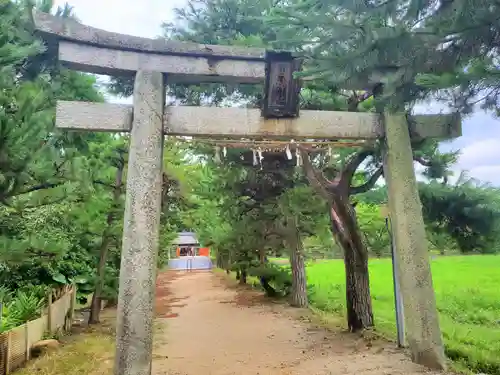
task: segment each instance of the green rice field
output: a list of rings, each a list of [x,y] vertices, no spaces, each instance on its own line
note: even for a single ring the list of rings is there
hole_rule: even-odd
[[[432,272],[441,326],[446,348],[446,353],[454,362],[457,368],[463,370],[468,369],[475,373],[500,374],[500,256],[458,256],[436,257],[432,262]],[[339,260],[329,260],[308,264],[308,281],[311,286],[311,304],[316,308],[325,312],[340,315],[345,314],[345,276],[343,262]],[[370,263],[370,280],[375,322],[377,330],[386,336],[395,337],[396,333],[392,273],[390,259],[372,259]]]

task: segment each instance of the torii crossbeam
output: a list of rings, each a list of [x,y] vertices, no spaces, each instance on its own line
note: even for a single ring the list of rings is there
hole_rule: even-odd
[[[240,139],[339,139],[366,140],[382,138],[386,140],[385,174],[390,196],[389,203],[396,241],[409,345],[415,361],[436,368],[444,367],[444,356],[433,291],[420,203],[417,192],[406,117],[387,115],[384,123],[379,114],[317,111],[304,111],[295,119],[268,120],[261,118],[258,110],[238,108],[165,107],[165,84],[177,82],[189,83],[210,82],[263,83],[265,75],[265,49],[201,45],[135,37],[113,33],[89,27],[70,19],[57,18],[47,14],[35,12],[33,16],[37,32],[44,38],[49,48],[57,53],[59,60],[70,69],[113,76],[126,74],[135,75],[133,106],[59,101],[57,105],[56,126],[65,129],[96,131],[131,132],[119,293],[115,375],[151,375],[153,311],[159,232],[163,140],[165,134]],[[461,136],[460,120],[453,116],[439,115],[415,116],[412,133],[422,137],[449,138]]]

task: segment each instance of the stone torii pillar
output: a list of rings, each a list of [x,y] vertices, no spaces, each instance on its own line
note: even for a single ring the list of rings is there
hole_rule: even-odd
[[[405,115],[384,114],[386,135],[384,151],[384,175],[388,190],[389,204],[391,223],[391,230],[394,236],[397,261],[397,272],[403,301],[406,339],[414,362],[421,364],[433,369],[442,370],[446,368],[446,361],[436,305],[425,229],[415,173],[407,120]]]
[[[130,139],[125,208],[121,260],[116,339],[115,374],[147,375],[151,374],[154,305],[159,234],[162,184],[163,144],[163,117],[165,97],[163,76],[161,72],[138,71],[135,78],[133,103],[134,113]]]
[[[57,51],[59,61],[73,70],[114,76],[126,74],[135,75],[134,106],[115,104],[58,101],[55,126],[62,129],[94,131],[131,132],[120,280],[115,375],[151,375],[154,290],[159,229],[163,134],[225,138],[275,138],[335,140],[339,139],[370,140],[386,138],[387,144],[386,172],[390,195],[391,216],[395,224],[395,235],[402,279],[403,298],[407,323],[407,337],[414,361],[436,368],[442,367],[443,351],[432,287],[428,256],[425,250],[423,225],[412,164],[408,130],[397,116],[388,119],[386,131],[383,119],[373,113],[314,111],[301,111],[300,117],[293,119],[263,119],[259,110],[238,108],[182,107],[164,108],[164,76],[171,83],[225,82],[230,83],[261,83],[265,80],[266,62],[264,49],[203,45],[142,38],[113,33],[89,27],[70,19],[60,19],[47,14],[35,12],[33,18],[37,31],[49,45],[49,51]],[[452,138],[461,135],[460,119],[444,115],[414,116],[411,132],[429,138]]]

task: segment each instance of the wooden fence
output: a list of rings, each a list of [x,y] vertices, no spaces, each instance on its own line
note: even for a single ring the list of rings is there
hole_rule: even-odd
[[[0,334],[0,375],[8,375],[25,364],[31,358],[31,349],[33,345],[46,337],[59,332],[69,331],[73,322],[76,297],[76,289],[73,287],[66,287],[61,290],[50,292],[48,298],[48,303],[43,315],[39,318],[28,322],[20,326],[6,332]]]

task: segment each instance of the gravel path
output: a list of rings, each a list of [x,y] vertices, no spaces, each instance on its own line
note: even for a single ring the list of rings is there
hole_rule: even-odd
[[[263,297],[252,291],[232,288],[219,276],[210,272],[198,272],[181,274],[170,271],[159,275],[157,286],[157,326],[154,351],[153,374],[158,375],[321,375],[333,374],[409,375],[426,373],[422,368],[410,362],[405,354],[395,349],[392,344],[372,343],[345,333],[333,333],[313,326],[305,321],[297,319],[298,311],[281,305],[269,303]]]

